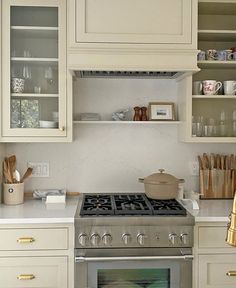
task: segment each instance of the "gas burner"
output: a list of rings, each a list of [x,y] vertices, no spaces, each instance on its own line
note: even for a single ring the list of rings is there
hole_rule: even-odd
[[[145,194],[140,193],[138,194],[84,194],[83,202],[81,207],[80,214],[82,216],[105,216],[103,215],[112,216],[132,216],[152,215],[167,216],[186,216],[186,210],[175,199],[165,200],[156,200],[147,198]]]
[[[81,211],[81,215],[84,215],[89,216],[87,215],[93,216],[106,215],[110,215],[114,214],[114,210],[112,205],[111,198],[109,195],[102,195],[90,194],[86,194],[86,195],[83,200],[83,210]]]
[[[123,195],[114,195],[115,204],[116,206],[116,210],[115,214],[120,215],[151,215],[152,213],[151,208],[146,201],[143,194],[135,194],[133,195],[129,194],[125,194]]]
[[[185,209],[183,208],[181,204],[174,199],[166,200],[161,200],[149,199],[151,205],[155,215],[181,215],[183,216],[187,214]]]

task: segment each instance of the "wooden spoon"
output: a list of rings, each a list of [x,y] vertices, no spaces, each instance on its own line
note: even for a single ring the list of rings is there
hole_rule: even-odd
[[[12,183],[11,180],[12,180],[10,175],[9,172],[8,167],[8,163],[6,159],[3,161],[3,173],[5,178],[5,182],[8,183]]]
[[[33,169],[32,167],[28,167],[25,173],[21,179],[20,182],[24,182],[25,179],[29,177],[32,173]]]

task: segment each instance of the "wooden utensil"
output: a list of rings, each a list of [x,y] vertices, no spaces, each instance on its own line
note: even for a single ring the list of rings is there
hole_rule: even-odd
[[[24,180],[30,176],[32,174],[33,168],[29,167],[28,167],[25,173],[21,179],[20,182],[24,182]]]
[[[6,159],[4,159],[3,164],[3,173],[5,180],[6,183],[13,183],[11,182],[12,178],[11,180],[11,175],[9,174],[8,163]]]
[[[16,168],[16,157],[17,156],[13,155],[9,157],[8,160],[9,170],[12,177],[13,182],[11,183],[15,183],[16,181],[13,176]]]

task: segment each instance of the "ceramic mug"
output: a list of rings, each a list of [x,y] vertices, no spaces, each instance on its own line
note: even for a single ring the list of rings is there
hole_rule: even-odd
[[[217,51],[213,49],[210,49],[206,50],[206,59],[209,60],[216,60],[216,53]]]
[[[193,95],[201,95],[202,93],[202,87],[203,89],[202,82],[200,81],[194,81],[193,84]]]
[[[226,60],[229,61],[233,60],[233,54],[231,49],[227,49],[229,50],[224,50],[226,53]]]
[[[222,83],[218,81],[218,82],[215,80],[205,80],[202,82],[203,86],[203,94],[206,95],[216,95],[220,88],[222,87]]]
[[[227,95],[235,95],[236,89],[236,81],[231,81],[232,80],[228,81],[224,81],[224,94]]]
[[[21,93],[25,90],[24,89],[25,80],[21,78],[12,78],[11,81],[11,88],[13,93]]]
[[[197,56],[197,60],[202,61],[202,60],[206,60],[206,52],[201,50],[201,52],[200,50]]]
[[[227,57],[228,55],[226,50],[217,50],[216,53],[215,58],[216,56],[216,60],[221,61],[226,61],[227,59]]]

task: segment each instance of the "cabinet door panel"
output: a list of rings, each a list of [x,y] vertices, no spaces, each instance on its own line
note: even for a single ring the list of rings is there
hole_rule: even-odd
[[[176,43],[191,44],[192,1],[188,0],[75,0],[76,7],[75,11],[76,15],[76,42],[100,42],[123,43],[138,43],[161,44]]]
[[[8,258],[0,258],[0,288],[20,288],[24,287],[41,288],[67,288],[67,257],[10,257]]]
[[[199,288],[235,288],[236,286],[236,277],[231,276],[227,276],[227,272],[232,271],[236,271],[236,254],[229,255],[225,255],[221,254],[222,255],[199,255]]]

